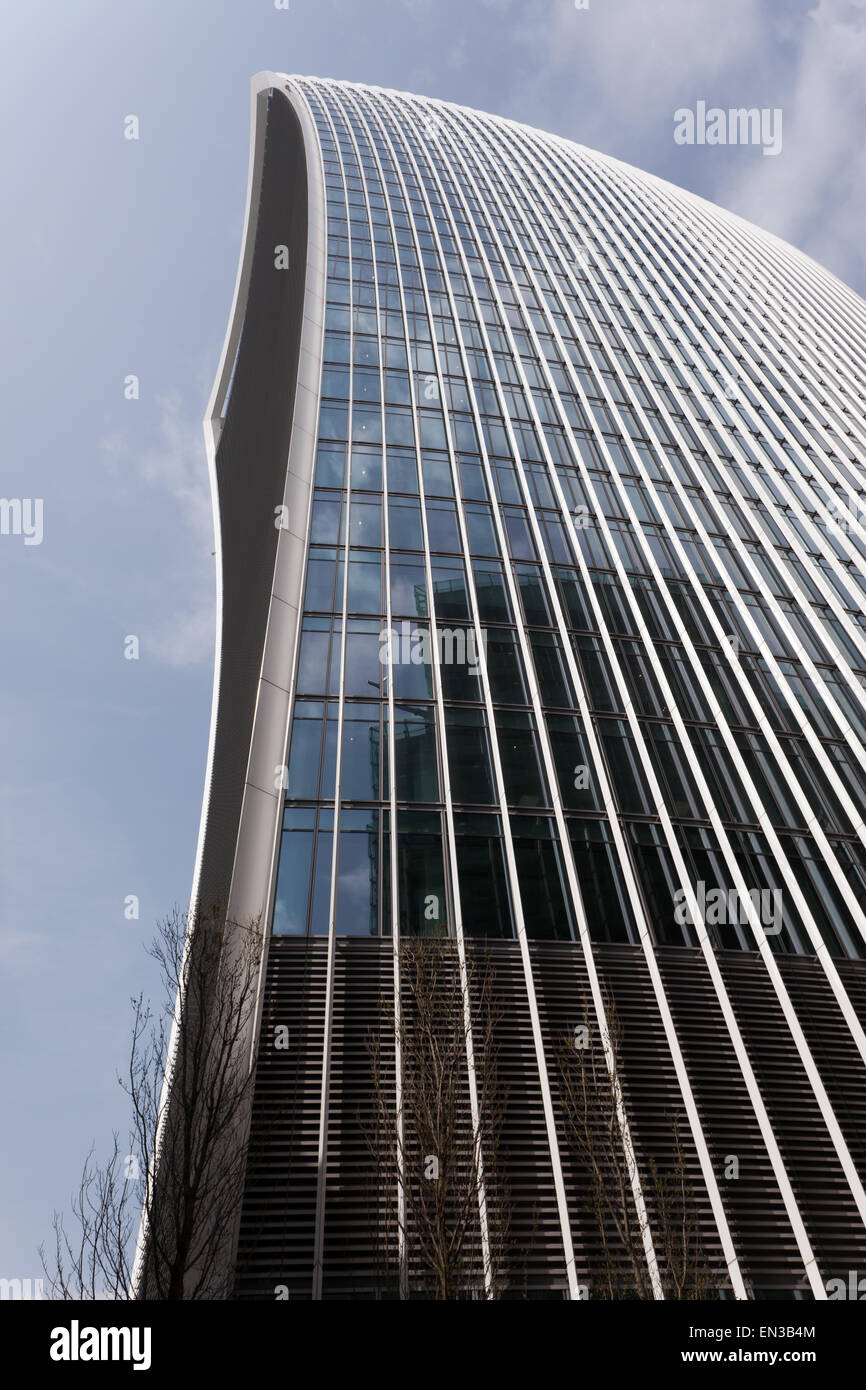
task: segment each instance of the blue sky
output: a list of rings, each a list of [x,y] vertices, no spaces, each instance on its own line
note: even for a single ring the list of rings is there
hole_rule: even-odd
[[[591,0],[585,11],[564,0],[290,0],[287,12],[268,0],[41,0],[40,4],[4,2],[0,82],[4,207],[0,236],[4,418],[0,496],[44,499],[42,544],[0,534],[0,1268],[1,1277],[38,1277],[37,1245],[49,1236],[52,1208],[66,1205],[92,1141],[101,1149],[127,1118],[115,1072],[126,1060],[131,995],[155,984],[144,950],[156,919],[188,896],[198,829],[212,686],[214,559],[201,421],[224,335],[239,250],[248,157],[249,77],[262,68],[363,81],[456,101],[547,128],[677,182],[785,236],[863,293],[866,287],[866,0]],[[678,146],[673,139],[675,110],[707,105],[783,109],[783,151],[775,158],[754,147]],[[140,377],[141,399],[126,402],[122,383],[130,372]],[[122,138],[128,114],[140,118],[140,140]],[[140,660],[124,659],[124,638],[140,639]],[[140,919],[125,919],[124,899],[139,896]]]

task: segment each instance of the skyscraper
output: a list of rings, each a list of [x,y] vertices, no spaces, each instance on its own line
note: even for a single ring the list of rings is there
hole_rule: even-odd
[[[652,1293],[666,1292],[659,1172],[681,1180],[707,1285],[727,1297],[825,1297],[866,1263],[866,877],[864,797],[866,304],[827,271],[773,236],[666,182],[563,139],[469,109],[378,88],[264,72],[255,78],[246,229],[230,324],[206,425],[217,529],[219,627],[211,747],[193,899],[260,923],[268,940],[255,1038],[256,1082],[234,1288],[237,1297],[382,1297],[380,1206],[370,1140],[377,1102],[367,1043],[385,1040],[407,984],[400,943],[447,939],[469,1013],[480,971],[491,983],[501,1104],[496,1158],[508,1213],[507,1295],[578,1298],[603,1295],[604,1235],[593,1209],[592,1159],[575,1139],[566,1101],[567,1065],[595,1046],[614,1077],[626,1174]],[[406,1292],[424,1293],[417,1259],[404,1251]],[[482,1247],[489,1214],[483,1174],[475,1173]],[[475,1116],[477,1059],[469,1048],[466,1105]]]

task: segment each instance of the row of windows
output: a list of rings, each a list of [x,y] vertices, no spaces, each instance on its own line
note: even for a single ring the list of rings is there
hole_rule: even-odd
[[[285,813],[273,927],[277,935],[326,935],[329,929],[335,815],[330,808],[288,807]],[[392,927],[390,812],[345,808],[339,821],[335,907],[336,932],[347,935],[389,935]],[[402,935],[453,933],[455,903],[445,850],[447,832],[441,812],[408,809],[397,812],[397,914]],[[462,924],[466,936],[514,936],[516,908],[509,890],[501,820],[497,814],[457,813],[454,843]],[[579,920],[552,819],[517,813],[509,820],[525,929],[533,939],[575,939]],[[636,941],[635,921],[618,855],[606,821],[589,819],[568,822],[570,845],[591,937],[599,941]],[[722,853],[710,831],[677,827],[677,839],[691,889],[717,949],[755,948],[744,895],[734,892]],[[658,827],[634,822],[626,826],[628,852],[636,869],[656,942],[661,945],[696,945],[693,912]],[[752,832],[731,832],[739,869],[773,951],[802,953],[812,949],[800,916],[776,869],[763,836]],[[808,836],[790,837],[789,861],[831,954],[861,957],[863,944],[853,937],[837,892]],[[864,860],[849,855],[846,866],[852,886],[862,888],[866,879]]]
[[[440,779],[441,755],[429,679],[418,694],[394,691],[395,795],[400,802],[438,803],[444,799]],[[345,702],[341,767],[341,797],[348,801],[379,801],[388,799],[389,708],[385,703]],[[338,703],[301,699],[296,704],[290,749],[287,795],[293,799],[334,799],[338,732]],[[485,711],[445,704],[444,713],[451,797],[457,804],[494,805],[496,800]],[[506,800],[511,807],[552,805],[532,713],[495,706],[494,715]],[[556,772],[558,796],[569,811],[601,810],[600,787],[577,714],[545,712],[545,724]],[[592,717],[613,794],[621,815],[655,815],[658,810],[645,775],[635,737],[626,721],[598,715]],[[678,736],[671,724],[640,720],[640,728],[667,812],[672,818],[706,820],[708,816]],[[727,824],[757,825],[756,813],[719,731],[711,726],[693,728],[690,745],[709,790],[710,803]],[[780,829],[807,829],[807,817],[799,796],[784,781],[765,735],[734,731],[733,742],[772,825]],[[785,738],[781,746],[820,827],[831,834],[851,834],[853,828],[814,752],[801,742]],[[866,802],[850,753],[840,744],[826,749],[834,768],[862,815]]]

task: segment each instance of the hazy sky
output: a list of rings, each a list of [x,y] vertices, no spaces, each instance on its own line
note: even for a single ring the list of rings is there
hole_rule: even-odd
[[[721,203],[794,242],[863,293],[866,288],[866,0],[591,0],[586,11],[565,0],[290,0],[288,12],[266,0],[0,0],[0,117],[4,216],[0,220],[3,414],[0,497],[44,499],[42,544],[0,536],[0,1278],[38,1277],[37,1244],[49,1236],[52,1207],[66,1205],[92,1141],[101,1149],[127,1118],[115,1072],[126,1060],[131,995],[154,983],[143,949],[157,918],[188,896],[196,844],[210,711],[214,584],[210,503],[200,423],[222,345],[239,251],[248,158],[249,77],[263,68],[361,81],[449,99],[540,126],[638,165]],[[782,108],[784,148],[775,158],[754,147],[679,146],[673,141],[674,111],[704,100],[708,106]],[[141,399],[125,401],[122,383],[130,372],[140,376]],[[124,117],[140,120],[140,140],[123,139]],[[124,659],[124,638],[140,638],[140,660]],[[140,920],[125,920],[124,899],[140,897]]]

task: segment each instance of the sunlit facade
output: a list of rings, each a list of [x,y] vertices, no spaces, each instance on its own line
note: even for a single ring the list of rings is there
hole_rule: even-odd
[[[594,1280],[579,1161],[569,1151],[558,1102],[557,1049],[588,1003],[601,1029],[611,1000],[624,1030],[626,1114],[638,1161],[665,1157],[659,1116],[677,1113],[715,1287],[727,1297],[817,1297],[866,1262],[866,861],[864,715],[866,592],[866,304],[829,273],[778,239],[663,181],[552,135],[462,107],[359,85],[265,73],[256,78],[247,225],[232,319],[207,424],[218,525],[222,629],[196,891],[268,931],[247,1192],[238,1245],[238,1297],[379,1297],[364,1219],[364,1037],[395,980],[395,946],[410,935],[452,937],[458,950],[487,950],[503,995],[502,1069],[511,1091],[505,1138],[515,1237],[527,1246],[522,1285],[534,1295],[584,1299]],[[270,1044],[279,1023],[295,1041],[284,1054]]]

